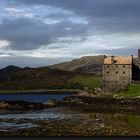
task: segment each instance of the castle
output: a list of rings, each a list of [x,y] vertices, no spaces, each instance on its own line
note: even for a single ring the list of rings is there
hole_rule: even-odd
[[[106,92],[110,92],[117,91],[124,88],[130,83],[135,80],[139,80],[140,76],[139,68],[140,64],[140,48],[138,51],[138,67],[133,61],[133,56],[104,56],[103,69],[103,91]]]

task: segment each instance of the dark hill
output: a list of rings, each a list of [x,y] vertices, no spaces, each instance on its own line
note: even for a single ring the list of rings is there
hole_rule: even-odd
[[[0,75],[5,75],[10,74],[16,72],[18,72],[24,70],[29,70],[31,68],[28,67],[22,68],[12,65],[10,65],[2,69],[0,69]]]
[[[31,68],[29,69],[19,70],[12,72],[8,74],[0,75],[0,79],[1,83],[0,85],[0,89],[15,89],[13,90],[18,89],[57,89],[64,88],[64,85],[68,80],[76,75],[75,73],[61,70],[48,68]]]
[[[8,66],[2,69],[0,69],[0,74],[8,74],[14,72],[20,71],[22,68],[15,66],[12,65]]]

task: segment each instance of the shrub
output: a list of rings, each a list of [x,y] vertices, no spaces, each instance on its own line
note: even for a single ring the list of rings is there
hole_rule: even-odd
[[[81,84],[77,82],[76,83],[70,82],[68,82],[64,84],[64,88],[67,89],[84,89],[84,86]]]

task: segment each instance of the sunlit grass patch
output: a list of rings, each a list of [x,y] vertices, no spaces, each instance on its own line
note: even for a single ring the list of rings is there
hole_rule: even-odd
[[[79,75],[71,79],[70,82],[79,83],[85,86],[86,87],[90,88],[91,89],[102,87],[101,86],[102,77],[99,75],[95,75],[91,74],[89,75]]]
[[[118,96],[131,97],[133,97],[140,96],[140,83],[132,83],[134,84],[130,84],[127,89],[128,90],[123,91],[121,91],[116,95]]]

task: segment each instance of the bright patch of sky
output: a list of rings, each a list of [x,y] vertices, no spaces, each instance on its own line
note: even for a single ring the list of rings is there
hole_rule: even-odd
[[[38,49],[32,50],[28,50],[20,51],[12,50],[8,49],[4,51],[6,52],[4,53],[11,54],[11,58],[13,55],[14,57],[17,56],[33,57],[46,58],[53,58],[57,57],[58,58],[62,58],[66,57],[77,58],[86,55],[100,55],[101,50],[107,50],[114,49],[112,50],[118,49],[127,48],[127,43],[130,38],[130,36],[126,36],[118,34],[119,35],[114,34],[114,36],[112,33],[112,38],[109,37],[111,36],[106,35],[102,36],[98,36],[94,35],[86,37],[64,37],[58,38],[55,42],[48,45],[44,45],[39,47]],[[0,51],[1,51],[10,44],[8,41],[0,41]],[[139,36],[140,35],[134,35],[131,39],[132,44],[136,42],[136,40],[140,39]],[[117,44],[112,40],[117,39]],[[4,56],[4,54],[2,54],[1,57]],[[140,42],[139,44],[136,45],[140,45]],[[6,55],[6,56],[10,56],[8,55]],[[60,46],[62,47],[57,47]],[[123,39],[123,43],[122,41]]]
[[[10,44],[10,42],[5,40],[0,40],[0,50],[5,49],[7,49]]]

